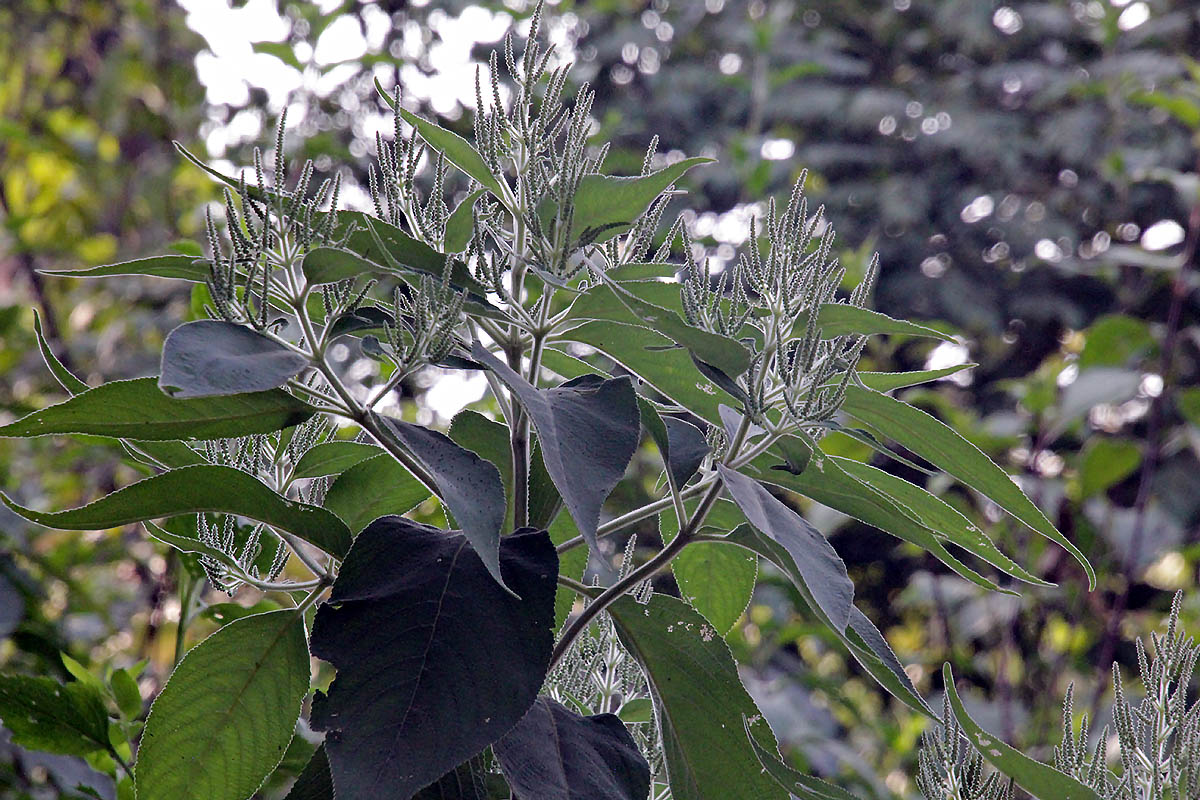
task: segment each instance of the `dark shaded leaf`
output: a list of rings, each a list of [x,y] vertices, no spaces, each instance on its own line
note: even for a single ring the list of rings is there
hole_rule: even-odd
[[[384,330],[386,325],[394,325],[394,319],[392,315],[383,309],[375,306],[363,306],[351,312],[341,315],[331,325],[328,332],[329,338],[360,332],[366,330]]]
[[[216,465],[197,465],[170,471],[144,479],[79,508],[58,512],[39,512],[19,506],[1,492],[0,498],[14,511],[27,519],[49,527],[65,530],[100,530],[131,523],[202,511],[234,514],[265,523],[290,532],[340,559],[350,547],[350,532],[340,519],[327,510],[288,499],[276,493],[255,477],[231,467]]]
[[[1096,792],[1068,775],[1030,758],[984,730],[969,716],[959,697],[954,684],[954,677],[950,664],[946,663],[942,669],[946,693],[955,717],[968,739],[985,759],[1006,776],[1013,778],[1020,787],[1041,800],[1101,800]]]
[[[323,744],[316,749],[286,796],[284,800],[335,800],[334,789],[327,755]]]
[[[757,481],[722,465],[716,465],[730,495],[754,527],[777,548],[781,548],[795,567],[788,575],[794,580],[800,579],[811,597],[837,629],[844,632],[852,606],[854,588],[847,575],[845,565],[824,536],[802,517],[772,495]]]
[[[31,749],[67,755],[82,755],[107,748],[109,719],[99,690],[94,686],[76,681],[64,685],[50,678],[19,675],[0,675],[0,720],[11,733],[14,744]]]
[[[501,775],[488,772],[481,756],[477,756],[463,763],[443,776],[439,780],[423,789],[414,796],[412,800],[509,800],[511,793],[507,783]]]
[[[146,441],[215,439],[271,432],[305,422],[317,409],[281,390],[276,390],[209,398],[183,399],[169,397],[158,390],[156,378],[140,378],[132,380],[111,382],[85,391],[63,402],[35,412],[0,429],[0,437],[26,437],[71,433],[87,434]]]
[[[159,386],[164,392],[178,398],[222,396],[271,390],[282,386],[310,364],[307,358],[245,326],[218,320],[200,320],[179,326],[168,335],[164,343]]]
[[[456,443],[443,433],[400,420],[376,415],[375,419],[385,435],[390,437],[419,462],[432,477],[437,486],[439,496],[455,519],[493,577],[503,586],[498,557],[500,531],[505,519],[507,500],[500,474],[495,465]]]
[[[356,534],[377,518],[384,516],[404,514],[431,496],[429,490],[388,453],[380,453],[353,466],[338,475],[326,492],[322,505],[343,520],[352,533]]]
[[[646,606],[625,595],[608,608],[621,642],[642,667],[650,687],[663,740],[665,761],[674,800],[787,800],[787,794],[764,774],[744,733],[743,718],[754,719],[754,732],[775,745],[772,733],[741,682],[729,648],[703,617],[679,599],[655,593]]]
[[[222,627],[186,654],[153,704],[141,741],[134,773],[137,796],[143,800],[242,800],[255,792],[284,757],[309,686],[309,659],[302,616],[290,609],[249,616]]]
[[[477,342],[472,347],[472,357],[488,366],[508,387],[526,410],[536,429],[545,466],[582,534],[593,549],[597,546],[596,531],[603,502],[622,477],[639,444],[640,417],[631,381],[627,378],[604,379],[596,375],[586,375],[550,389],[537,389]]]
[[[704,433],[694,425],[681,419],[668,416],[662,420],[666,428],[669,445],[667,456],[668,467],[677,486],[683,486],[696,473],[704,459],[711,451]]]
[[[327,696],[318,696],[310,717],[314,729],[327,731],[326,745],[339,800],[373,800],[383,793],[408,798],[487,746],[516,724],[532,705],[543,683],[550,656],[557,557],[547,532],[524,529],[502,539],[499,557],[505,579],[521,600],[499,587],[462,533],[444,531],[397,517],[386,517],[372,523],[358,537],[343,564],[329,601],[318,609],[312,637],[312,652],[339,669]]]
[[[651,769],[624,724],[613,713],[582,717],[552,699],[540,697],[518,724],[492,747],[513,792],[514,800],[644,800],[650,791]]]

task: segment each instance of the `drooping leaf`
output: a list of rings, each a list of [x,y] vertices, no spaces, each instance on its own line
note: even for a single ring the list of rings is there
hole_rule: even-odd
[[[608,607],[621,642],[642,667],[649,684],[664,745],[664,757],[674,800],[787,800],[787,794],[763,773],[744,731],[742,718],[752,718],[755,733],[774,744],[773,736],[739,678],[735,662],[725,642],[702,616],[679,599],[656,593],[645,606],[626,595]]]
[[[946,693],[955,717],[969,740],[984,758],[1005,775],[1012,778],[1020,787],[1039,800],[1101,800],[1095,791],[1068,775],[1030,758],[981,728],[968,714],[956,690],[951,664],[947,663],[942,667]]]
[[[284,800],[335,800],[334,789],[327,755],[323,744],[316,749],[303,769]]]
[[[930,370],[891,373],[883,372],[856,372],[857,377],[867,388],[880,392],[884,392],[939,380],[977,366],[971,362],[958,365]]]
[[[571,228],[576,238],[599,243],[612,238],[627,230],[633,222],[646,211],[654,200],[688,171],[697,165],[715,162],[712,158],[694,157],[681,160],[646,176],[628,177],[593,174],[584,176],[580,181],[573,202],[574,211]],[[592,232],[598,232],[593,239]]]
[[[63,685],[48,677],[17,675],[0,675],[0,721],[11,732],[13,743],[30,749],[69,755],[81,755],[108,748],[108,717],[103,700],[96,686],[77,681]]]
[[[521,599],[499,587],[462,533],[444,531],[397,517],[385,517],[369,525],[357,538],[340,571],[329,602],[318,608],[312,636],[312,653],[336,666],[338,674],[327,696],[319,696],[310,715],[313,728],[326,731],[326,747],[339,800],[373,800],[383,793],[408,798],[496,740],[520,720],[536,699],[550,661],[557,556],[546,532],[523,530],[502,539],[499,556],[505,581]]]
[[[596,348],[684,408],[711,423],[720,425],[718,406],[732,397],[709,376],[702,374],[686,349],[649,349],[671,347],[671,340],[645,327],[601,321],[589,321],[562,333],[563,338]]]
[[[1067,550],[1086,571],[1091,589],[1095,587],[1095,572],[1085,555],[1060,533],[1035,504],[1028,498],[1005,472],[981,451],[945,424],[921,410],[881,393],[849,386],[842,409],[877,431],[881,436],[895,441],[981,493],[1030,527]]]
[[[668,467],[677,486],[682,486],[696,473],[704,459],[711,451],[704,433],[694,425],[681,419],[669,416],[662,419],[666,428],[669,450],[667,457]]]
[[[177,398],[212,397],[264,391],[279,388],[310,364],[307,358],[247,327],[220,320],[200,320],[181,325],[169,333],[164,343],[159,384],[163,391]]]
[[[804,774],[785,763],[773,749],[762,744],[746,720],[746,733],[754,752],[766,773],[798,800],[859,800],[852,795],[840,788],[821,780]]]
[[[38,270],[44,274],[57,277],[94,278],[134,275],[178,279],[201,283],[205,282],[210,274],[210,266],[207,260],[188,255],[161,255],[113,264],[78,270]]]
[[[383,516],[404,514],[430,497],[429,490],[415,478],[398,462],[388,454],[380,453],[353,466],[338,475],[326,492],[322,505],[343,520],[352,533],[356,534],[373,521]]]
[[[758,574],[758,561],[754,553],[722,543],[702,541],[691,543],[679,553],[671,563],[671,568],[679,587],[681,596],[710,622],[722,637],[727,635],[749,605]],[[665,544],[677,536],[679,523],[673,509],[660,513],[660,533]],[[715,531],[725,535],[737,525],[722,529],[720,515],[710,514],[708,520],[717,524]]]
[[[87,391],[90,387],[83,381],[70,372],[54,353],[44,335],[40,316],[35,309],[34,314],[34,328],[39,350],[47,367],[60,385],[70,394],[74,395]]]
[[[276,493],[255,477],[234,468],[220,465],[197,465],[161,473],[125,487],[109,495],[79,508],[57,512],[40,512],[20,506],[0,492],[0,497],[14,512],[38,524],[64,530],[100,530],[131,523],[202,511],[234,514],[265,523],[289,532],[339,558],[350,548],[350,532],[343,522],[327,510],[288,499]]]
[[[545,466],[582,534],[594,550],[597,546],[596,531],[603,502],[622,477],[637,448],[640,434],[640,417],[632,384],[628,378],[605,379],[595,375],[586,375],[550,389],[537,389],[477,342],[472,347],[472,357],[489,367],[505,384],[521,403],[536,429]]]
[[[294,467],[292,474],[293,478],[311,478],[338,474],[369,458],[383,454],[379,447],[367,443],[348,441],[331,441],[317,445],[306,451]]]
[[[287,609],[241,618],[221,628],[187,653],[155,700],[142,737],[134,774],[137,797],[141,800],[242,800],[254,793],[282,759],[291,740],[302,702],[309,688],[310,663],[302,617],[293,610]]]
[[[447,252],[460,252],[466,249],[470,241],[473,231],[473,210],[476,202],[485,190],[479,189],[467,195],[450,214],[446,221],[444,240],[443,244]]]
[[[416,129],[419,134],[432,148],[445,154],[447,160],[490,191],[498,198],[506,198],[506,192],[502,188],[499,179],[493,174],[479,154],[467,140],[452,131],[447,130],[412,113],[402,107],[397,109],[402,118]],[[380,90],[391,106],[393,100]]]
[[[754,527],[777,547],[783,549],[795,567],[794,574],[789,575],[794,581],[799,577],[812,598],[838,630],[845,631],[852,605],[854,590],[843,562],[822,534],[803,518],[772,495],[759,482],[723,465],[718,465],[717,469],[730,495]]]
[[[475,411],[467,409],[455,415],[446,433],[453,441],[490,462],[497,468],[505,489],[506,496],[510,496],[512,488],[512,464],[509,428],[503,423],[492,420]],[[505,525],[511,528],[512,516],[511,499],[509,501]]]
[[[213,439],[271,432],[304,422],[317,410],[282,390],[276,390],[209,398],[183,399],[169,397],[160,391],[155,378],[141,378],[133,380],[114,381],[85,391],[63,402],[32,413],[0,429],[0,437],[27,437],[70,433],[87,434],[145,441]]]
[[[651,773],[649,765],[622,721],[614,714],[601,714],[585,717],[575,713],[552,699],[540,697],[517,725],[494,744],[493,751],[513,791],[514,800],[645,800],[650,790]]]
[[[505,519],[507,499],[500,474],[495,465],[456,443],[443,433],[397,419],[375,415],[382,434],[389,437],[416,460],[434,480],[439,496],[463,530],[464,534],[495,579],[503,586],[498,557],[500,531]]]

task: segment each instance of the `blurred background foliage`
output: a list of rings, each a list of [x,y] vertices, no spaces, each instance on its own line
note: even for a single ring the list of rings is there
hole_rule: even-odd
[[[883,339],[870,348],[867,366],[890,370],[977,363],[949,380],[904,394],[957,429],[1006,467],[1092,560],[1102,578],[1094,593],[1071,560],[961,489],[877,453],[873,464],[927,483],[1057,587],[987,595],[899,541],[795,497],[848,563],[862,610],[884,631],[917,685],[936,705],[943,661],[952,661],[977,719],[1024,750],[1047,759],[1058,735],[1059,698],[1075,680],[1077,707],[1107,713],[1109,664],[1133,665],[1132,639],[1159,625],[1175,589],[1186,590],[1182,624],[1200,631],[1200,296],[1194,260],[1200,229],[1200,64],[1200,11],[1191,0],[792,2],[757,0],[564,0],[553,5],[549,37],[597,92],[595,136],[613,142],[609,171],[636,172],[651,135],[661,136],[660,152],[715,156],[721,163],[689,175],[679,207],[713,265],[729,264],[754,218],[807,167],[809,188],[836,226],[850,283],[876,249],[884,265],[875,305],[889,314],[923,319],[958,336],[957,345]],[[296,2],[264,0],[14,0],[0,7],[0,412],[4,420],[62,398],[35,351],[34,310],[63,361],[90,382],[153,373],[164,332],[196,311],[185,286],[130,278],[94,282],[39,277],[37,269],[81,267],[175,249],[190,252],[214,186],[177,156],[172,139],[232,170],[245,164],[286,106],[296,155],[353,180],[348,202],[360,205],[375,134],[391,130],[371,82],[404,86],[406,104],[469,135],[475,66],[512,26],[522,31],[531,9],[523,2]],[[35,529],[3,510],[0,514],[0,669],[69,677],[61,652],[98,676],[149,659],[138,686],[148,705],[180,649],[236,613],[221,594],[198,586],[184,565],[133,527],[84,535]],[[916,742],[924,723],[879,692],[798,609],[787,583],[768,575],[730,640],[752,690],[795,764],[870,798],[913,798]],[[134,479],[138,472],[104,441],[0,440],[0,485],[24,504],[70,508]],[[22,752],[0,731],[0,798],[76,796],[79,783],[113,794],[81,760]],[[442,421],[482,392],[469,378],[424,374],[406,388],[405,414]],[[611,503],[633,502],[655,488],[650,455]],[[862,444],[831,436],[827,447],[849,453]],[[299,741],[279,780],[306,756]],[[347,349],[346,369],[372,370]]]

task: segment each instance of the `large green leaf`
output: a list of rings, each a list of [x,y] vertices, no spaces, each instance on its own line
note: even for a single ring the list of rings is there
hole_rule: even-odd
[[[596,532],[603,502],[621,479],[637,448],[640,436],[640,418],[635,394],[628,378],[604,379],[596,375],[586,375],[550,389],[538,389],[476,342],[472,349],[472,356],[493,371],[521,403],[537,431],[543,462],[580,531],[593,549],[597,547]]]
[[[794,567],[788,578],[802,583],[812,600],[839,631],[845,631],[853,601],[854,588],[847,574],[845,565],[824,536],[802,517],[775,497],[759,482],[723,465],[716,466],[727,491],[754,527],[776,547],[783,550]]]
[[[338,474],[370,458],[383,454],[382,450],[378,446],[362,442],[344,441],[330,441],[315,446],[306,451],[294,467],[292,474],[293,478],[311,478]]]
[[[842,409],[876,431],[883,438],[892,439],[982,494],[1038,532],[1066,549],[1084,567],[1091,588],[1095,588],[1095,572],[1085,555],[1060,533],[1035,504],[1028,498],[1005,472],[981,451],[945,424],[923,411],[887,395],[857,387],[849,386]]]
[[[720,425],[718,406],[732,398],[716,382],[700,373],[686,349],[675,349],[671,340],[645,327],[602,321],[589,321],[562,333],[562,338],[591,346],[601,351],[676,403],[712,423]],[[549,365],[557,371],[557,360]]]
[[[65,530],[100,530],[131,523],[196,512],[214,512],[240,515],[288,531],[340,559],[350,547],[350,532],[343,522],[327,510],[282,497],[256,478],[232,467],[216,465],[197,465],[174,470],[147,478],[79,508],[58,512],[40,512],[20,506],[0,492],[0,498],[14,511],[27,519],[49,527]]]
[[[681,160],[648,175],[637,177],[626,177],[595,174],[586,175],[581,179],[573,200],[574,211],[571,227],[575,238],[595,242],[603,242],[627,230],[634,221],[645,212],[654,200],[694,166],[715,162],[712,158],[694,157]]]
[[[464,534],[495,579],[503,585],[498,556],[501,528],[504,524],[507,504],[505,489],[499,472],[495,465],[456,443],[443,433],[390,417],[374,416],[382,435],[411,455],[433,479],[440,498],[462,528]]]
[[[512,790],[514,800],[646,800],[651,782],[650,767],[632,736],[618,717],[607,713],[583,717],[548,697],[540,697],[517,725],[493,745],[493,751]]]
[[[313,729],[326,731],[326,747],[339,800],[372,800],[382,796],[409,797],[511,730],[532,705],[544,681],[550,657],[557,557],[547,533],[525,529],[502,539],[500,556],[504,579],[520,599],[499,586],[463,535],[426,526],[398,517],[384,517],[359,534],[340,571],[329,602],[318,608],[312,636],[312,653],[336,666],[338,673],[326,696],[318,695],[310,715]]]
[[[248,327],[221,320],[200,320],[181,325],[168,334],[163,347],[159,386],[164,392],[178,398],[221,396],[264,391],[280,388],[310,364],[308,358]]]
[[[242,800],[254,793],[282,759],[291,740],[309,684],[310,664],[302,616],[291,609],[248,616],[225,625],[186,654],[153,704],[139,748],[135,771],[135,784],[138,800]]]
[[[645,605],[626,595],[608,607],[622,645],[638,660],[648,681],[663,742],[665,761],[674,800],[787,800],[788,795],[763,772],[743,729],[743,718],[753,719],[755,733],[775,746],[770,730],[739,678],[735,662],[725,642],[699,613],[677,598],[655,593]]]
[[[968,714],[956,690],[951,666],[947,662],[942,670],[946,693],[955,717],[969,740],[984,758],[1000,771],[1013,779],[1023,789],[1040,800],[1101,800],[1095,791],[1068,775],[1030,758],[981,728]]]
[[[377,518],[390,514],[404,514],[431,496],[429,490],[415,478],[398,462],[388,454],[380,453],[345,470],[335,479],[326,492],[322,505],[343,520],[352,533],[356,534]]]
[[[670,564],[682,597],[712,623],[720,635],[726,636],[740,618],[751,600],[758,573],[758,557],[744,549],[722,543],[701,541],[688,544]],[[678,532],[678,520],[673,509],[660,513],[660,532],[664,542],[670,542]],[[730,528],[717,531],[722,534],[729,532]]]
[[[58,277],[93,278],[133,275],[178,279],[202,283],[206,281],[210,274],[210,266],[207,260],[188,255],[161,255],[119,263],[78,270],[39,270],[45,274]]]
[[[70,433],[87,434],[145,441],[214,439],[272,432],[306,421],[316,410],[305,402],[281,390],[209,398],[183,399],[169,397],[158,390],[156,378],[141,378],[132,380],[110,382],[83,392],[63,402],[32,413],[0,429],[0,437],[27,437]]]
[[[95,686],[75,681],[64,685],[48,677],[17,675],[0,675],[0,720],[11,733],[14,744],[31,749],[70,755],[82,755],[109,748],[108,734],[109,720],[102,697]]]

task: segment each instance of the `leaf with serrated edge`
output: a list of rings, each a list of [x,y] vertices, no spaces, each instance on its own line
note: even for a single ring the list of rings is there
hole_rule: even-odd
[[[389,796],[409,797],[503,735],[527,712],[543,683],[550,658],[557,557],[547,533],[525,529],[502,539],[500,557],[505,581],[522,599],[501,589],[463,535],[434,528],[399,517],[384,517],[360,533],[343,564],[328,603],[318,607],[312,638],[313,654],[333,664],[339,671],[327,695],[316,698],[311,715],[312,728],[326,731],[326,747],[339,800],[375,800],[386,790]]]
[[[348,468],[336,477],[326,492],[322,502],[323,507],[337,515],[355,535],[378,517],[394,514],[404,514],[430,497],[430,491],[389,454],[381,453]]]
[[[255,792],[284,756],[309,687],[310,664],[302,616],[288,609],[245,617],[223,627],[188,652],[154,702],[141,739],[134,776],[138,800],[242,800]]]
[[[288,499],[276,493],[255,477],[234,468],[220,465],[197,465],[170,471],[144,479],[79,508],[57,512],[40,512],[20,506],[1,492],[0,497],[9,508],[26,519],[45,526],[65,530],[102,530],[130,523],[202,511],[235,514],[268,524],[289,532],[339,558],[350,548],[350,532],[342,521],[325,509]]]
[[[0,675],[0,720],[11,733],[13,743],[27,748],[68,755],[83,755],[108,748],[108,714],[98,689],[94,686],[77,681],[63,685],[48,677],[17,675]]]

